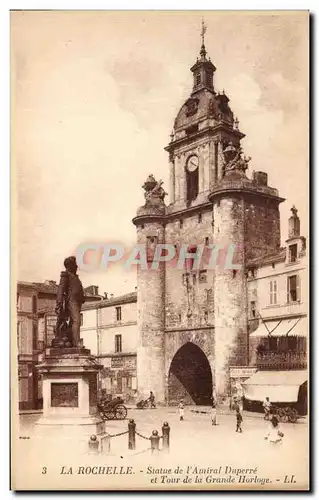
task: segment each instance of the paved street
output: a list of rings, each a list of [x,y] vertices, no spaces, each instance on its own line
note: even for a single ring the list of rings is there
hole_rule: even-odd
[[[260,415],[244,413],[243,434],[236,433],[235,414],[223,413],[218,415],[218,426],[212,427],[209,413],[196,413],[191,410],[209,411],[208,409],[186,408],[184,421],[180,423],[177,409],[171,407],[145,410],[129,409],[128,418],[134,418],[137,431],[148,438],[154,428],[161,434],[162,423],[167,420],[171,428],[171,443],[169,455],[152,457],[149,450],[150,442],[138,436],[136,440],[136,448],[134,452],[128,450],[128,435],[111,438],[111,457],[86,457],[86,460],[104,462],[112,458],[112,463],[118,459],[125,460],[145,466],[156,460],[156,464],[166,463],[217,467],[221,466],[238,467],[258,467],[258,475],[278,476],[282,478],[286,475],[293,474],[303,483],[307,475],[307,428],[306,419],[302,419],[296,424],[282,424],[281,428],[284,433],[284,442],[275,448],[264,439],[269,424],[265,422]],[[20,453],[33,462],[50,463],[50,446],[43,442],[33,438],[33,426],[40,414],[31,414],[20,416],[20,436],[31,438],[19,440]],[[61,460],[68,461],[81,459],[73,448],[56,442],[57,447],[51,457],[56,462],[58,453]],[[128,420],[124,421],[108,421],[107,430],[111,435],[127,430]]]

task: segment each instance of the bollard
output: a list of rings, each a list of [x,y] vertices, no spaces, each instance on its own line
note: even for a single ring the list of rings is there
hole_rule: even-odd
[[[157,430],[153,430],[152,433],[151,437],[150,435],[151,447],[151,453],[154,454],[158,454],[159,450],[159,445],[160,437]]]
[[[89,452],[94,453],[98,453],[99,449],[99,443],[96,435],[91,435],[88,443],[89,447]]]
[[[168,423],[169,422],[164,422],[162,427],[163,443],[163,450],[165,450],[165,452],[169,452],[170,442],[170,427]]]
[[[136,446],[136,433],[135,435],[136,429],[136,425],[134,419],[130,419],[128,425],[128,449],[131,450],[135,450]]]
[[[108,434],[101,436],[101,453],[110,453],[111,439],[111,438]]]

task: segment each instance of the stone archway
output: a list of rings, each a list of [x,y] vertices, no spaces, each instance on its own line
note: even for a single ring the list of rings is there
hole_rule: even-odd
[[[190,342],[186,342],[176,353],[171,363],[168,378],[168,404],[177,404],[182,398],[186,404],[208,405],[212,403],[212,372],[207,358],[203,351],[196,345]]]

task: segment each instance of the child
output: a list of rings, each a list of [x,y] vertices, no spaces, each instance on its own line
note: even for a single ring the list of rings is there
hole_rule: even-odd
[[[242,429],[241,427],[243,419],[242,415],[241,414],[239,405],[237,405],[236,408],[236,421],[237,423],[236,428],[236,432],[238,432],[242,433]]]
[[[185,420],[184,419],[184,404],[183,400],[181,400],[178,407],[179,409],[180,422],[181,421]]]
[[[264,403],[263,402],[264,414],[264,420],[270,420],[270,416],[271,404],[269,398],[270,397],[266,397]]]
[[[216,405],[213,401],[212,406],[211,413],[212,425],[217,425],[217,414]]]
[[[282,439],[284,435],[281,431],[280,431],[278,418],[274,415],[271,419],[270,429],[265,438],[267,440],[272,444],[275,445],[281,443],[282,443]]]

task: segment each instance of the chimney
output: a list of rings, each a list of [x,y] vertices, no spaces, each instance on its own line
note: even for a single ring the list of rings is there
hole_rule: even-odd
[[[298,211],[294,205],[291,209],[292,215],[288,220],[288,239],[298,237],[300,236],[300,220],[297,214]]]
[[[114,295],[115,294],[110,294],[110,298],[113,299]]]
[[[253,182],[261,186],[267,186],[268,184],[268,174],[264,172],[260,171],[254,171],[253,174]]]
[[[91,285],[87,287],[83,290],[87,293],[91,295],[97,296],[98,295],[98,291],[99,287],[95,285]]]
[[[108,299],[108,293],[106,292],[104,292],[103,298],[106,299]]]

